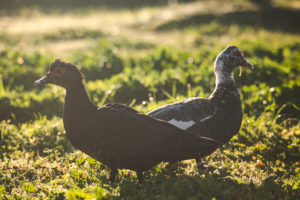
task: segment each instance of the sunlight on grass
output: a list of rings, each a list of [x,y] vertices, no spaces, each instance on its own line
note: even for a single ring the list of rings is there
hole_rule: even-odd
[[[50,39],[52,34],[54,38],[60,31],[66,32],[70,30],[81,31],[81,30],[92,31],[102,31],[104,35],[92,39],[103,39],[103,37],[114,38],[123,38],[137,41],[142,40],[157,44],[161,44],[176,45],[188,49],[193,43],[195,39],[195,31],[170,31],[164,33],[153,31],[153,28],[168,21],[187,17],[199,13],[210,13],[221,12],[214,8],[221,2],[217,1],[201,1],[185,4],[176,4],[164,7],[144,8],[137,10],[105,10],[107,9],[93,10],[84,14],[77,13],[55,14],[47,15],[38,11],[34,12],[30,15],[27,14],[21,17],[2,17],[0,20],[0,26],[5,34],[4,37],[9,40],[14,37],[19,38],[15,45],[19,48],[24,49],[29,47],[37,50],[48,51],[57,55],[61,54],[65,55],[74,49],[85,49],[94,45],[87,35],[83,31],[84,40],[77,41],[77,38],[71,38],[67,41],[54,41]],[[234,4],[222,3],[222,13],[233,11],[235,9]],[[64,35],[57,36],[62,39]],[[245,8],[250,7],[246,3]],[[41,48],[41,40],[44,41]]]

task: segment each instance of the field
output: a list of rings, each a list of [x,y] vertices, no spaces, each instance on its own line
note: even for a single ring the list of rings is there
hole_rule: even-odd
[[[283,0],[263,1],[221,0],[157,1],[142,4],[135,0],[117,1],[82,1],[71,0],[61,4],[57,0],[46,2],[31,0],[27,2],[3,0],[0,9],[0,199],[168,199],[172,200],[221,199],[300,199],[300,20],[300,2],[295,0],[287,2]],[[128,170],[121,170],[115,183],[108,182],[109,168],[74,148],[66,138],[62,121],[64,90],[52,85],[41,88],[34,88],[33,83],[47,72],[51,63],[57,58],[74,63],[84,74],[87,88],[92,100],[100,106],[106,103],[117,102],[129,105],[141,112],[146,113],[160,106],[194,96],[208,97],[214,88],[213,62],[217,54],[228,45],[236,45],[243,51],[246,58],[256,66],[254,70],[235,71],[235,77],[241,96],[243,105],[243,122],[239,133],[214,153],[204,159],[205,169],[198,169],[195,160],[183,161],[174,165],[162,163],[145,173],[145,182],[138,184],[135,172]]]

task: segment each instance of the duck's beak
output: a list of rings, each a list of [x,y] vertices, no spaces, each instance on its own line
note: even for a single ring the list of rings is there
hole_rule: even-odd
[[[243,59],[241,66],[243,67],[247,67],[251,69],[255,68],[254,67],[254,65],[249,62],[245,59]]]
[[[34,86],[43,86],[48,83],[50,83],[50,73],[47,73],[45,76],[39,79],[34,82]]]

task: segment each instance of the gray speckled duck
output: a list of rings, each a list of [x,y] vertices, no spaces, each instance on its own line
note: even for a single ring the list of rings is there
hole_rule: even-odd
[[[214,65],[214,70],[216,78],[216,87],[212,94],[207,98],[203,98],[195,97],[161,107],[147,114],[148,115],[158,119],[164,120],[182,129],[213,139],[223,144],[229,141],[233,135],[237,134],[240,128],[242,119],[242,110],[240,96],[233,77],[233,72],[236,67],[243,66],[253,68],[253,65],[246,60],[240,50],[235,46],[229,46],[219,54],[216,59]]]

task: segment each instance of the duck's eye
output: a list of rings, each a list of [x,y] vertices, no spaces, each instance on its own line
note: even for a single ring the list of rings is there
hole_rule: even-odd
[[[56,76],[61,76],[64,72],[65,71],[61,68],[58,68],[54,70],[53,75]]]
[[[244,57],[242,53],[238,51],[234,51],[231,55],[237,58],[242,60],[243,58],[244,60]]]
[[[230,55],[237,57],[239,57],[241,55],[239,51],[235,51]]]
[[[65,71],[61,68],[57,68],[54,72],[57,74],[61,74]]]
[[[66,71],[64,69],[60,68],[56,68],[54,71],[46,73],[49,74],[52,79],[56,79],[55,78],[60,76]]]

